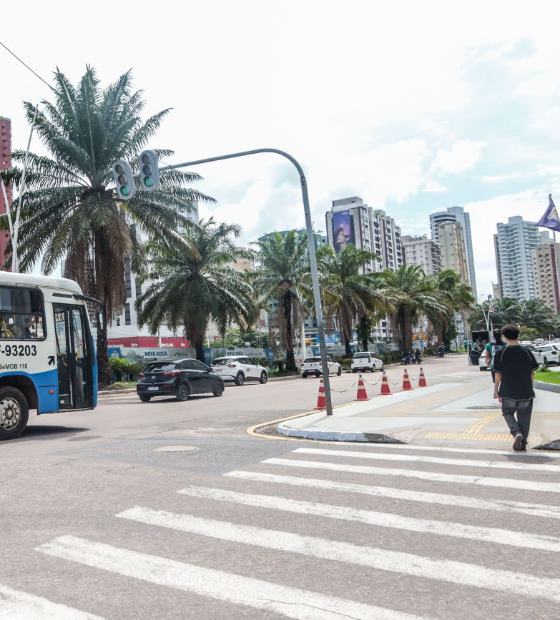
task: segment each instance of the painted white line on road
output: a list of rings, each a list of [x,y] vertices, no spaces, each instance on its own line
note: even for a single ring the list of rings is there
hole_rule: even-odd
[[[408,553],[391,551],[386,549],[360,546],[338,541],[243,525],[140,507],[121,512],[117,517],[156,526],[227,541],[329,560],[370,567],[375,569],[481,588],[545,599],[560,602],[560,579],[535,577],[530,575],[488,568],[478,565],[446,560],[435,560]]]
[[[560,538],[497,528],[482,527],[444,521],[406,517],[397,514],[358,509],[321,503],[289,499],[282,497],[242,493],[214,488],[191,486],[179,491],[180,494],[200,498],[232,502],[249,506],[290,512],[305,515],[312,515],[353,522],[358,522],[376,526],[470,540],[475,540],[489,543],[554,552],[560,552]]]
[[[533,458],[560,459],[560,451],[540,451],[516,452],[512,450],[479,449],[471,448],[459,448],[434,446],[403,444],[371,443],[366,444],[360,444],[360,448],[377,449],[381,450],[390,449],[402,450],[444,452],[474,454],[500,455],[513,456],[520,459]],[[337,442],[337,446],[351,446],[356,447],[356,442]]]
[[[66,606],[62,604],[54,603],[44,598],[12,589],[6,586],[0,585],[0,620],[103,620],[101,617]]]
[[[440,494],[428,492],[412,491],[404,489],[337,482],[319,479],[304,478],[255,472],[239,471],[233,471],[223,475],[232,478],[270,483],[283,484],[302,487],[340,491],[345,493],[349,492],[378,497],[384,497],[401,500],[419,502],[471,509],[524,514],[531,516],[560,519],[560,507],[502,500],[491,500],[446,494]]]
[[[326,462],[273,458],[261,461],[262,463],[286,466],[364,474],[370,475],[407,477],[438,482],[466,484],[530,491],[560,493],[560,483],[553,483],[503,478],[492,478],[486,477],[410,470],[394,469],[379,467],[350,465]]]
[[[301,448],[293,450],[293,453],[322,455],[334,457],[340,456],[345,457],[408,462],[425,463],[460,466],[465,467],[476,467],[488,469],[502,469],[526,471],[542,471],[560,473],[560,465],[553,465],[537,463],[513,463],[501,461],[460,459],[425,456],[397,454],[384,454],[345,450],[334,450],[314,448]]]
[[[235,604],[248,606],[257,609],[277,613],[286,617],[301,620],[346,620],[350,617],[386,620],[412,620],[420,617],[378,607],[246,577],[129,550],[72,536],[62,536],[35,549],[46,554],[144,581]]]

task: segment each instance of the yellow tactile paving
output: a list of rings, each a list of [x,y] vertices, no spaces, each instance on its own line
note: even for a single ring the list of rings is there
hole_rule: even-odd
[[[463,432],[456,432],[434,431],[424,434],[424,439],[453,439],[477,441],[510,442],[512,436],[508,433],[486,433],[482,431],[492,422],[501,417],[500,413],[486,415],[476,422],[468,427]]]

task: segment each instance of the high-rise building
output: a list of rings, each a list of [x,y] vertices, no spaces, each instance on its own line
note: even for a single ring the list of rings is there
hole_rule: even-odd
[[[502,298],[512,298],[518,301],[525,301],[536,297],[535,279],[533,267],[532,250],[538,246],[541,240],[537,225],[532,222],[524,221],[521,216],[514,216],[509,218],[507,224],[497,223],[497,232],[494,236],[495,252],[500,291]]]
[[[560,294],[559,285],[560,263],[560,244],[553,242],[548,232],[540,232],[540,244],[531,250],[532,256],[536,298],[540,299],[552,310],[558,314],[560,311]]]
[[[499,284],[495,283],[492,283],[492,295],[494,299],[501,299],[501,293],[500,289]]]
[[[11,119],[0,116],[0,170],[11,168],[11,153],[12,149],[11,140]],[[6,249],[11,237],[8,231],[0,232],[0,269],[5,269]],[[12,190],[11,186],[5,187],[7,200],[7,205],[5,200],[4,193],[0,187],[0,215],[5,214],[8,208],[10,208],[12,203]]]
[[[462,282],[472,286],[470,281],[468,265],[468,255],[465,243],[465,237],[462,225],[456,221],[447,221],[438,223],[437,232],[437,236],[441,249],[441,263],[442,269],[448,269],[454,271],[460,278]]]
[[[402,236],[401,239],[404,261],[407,266],[416,265],[421,265],[427,275],[437,275],[441,269],[441,247],[439,243],[425,236]]]
[[[450,222],[456,222],[460,224],[463,230],[464,244],[466,250],[467,258],[468,279],[465,282],[471,286],[473,292],[473,296],[477,299],[477,294],[476,277],[474,263],[474,254],[471,231],[470,218],[469,214],[464,211],[464,208],[457,206],[453,206],[444,211],[430,214],[430,225],[432,238],[437,241],[441,242],[438,236],[438,226],[443,223]],[[448,268],[443,265],[442,268]]]
[[[338,253],[348,245],[352,244],[356,247],[376,254],[379,257],[364,268],[364,272],[380,271],[386,268],[396,270],[403,264],[400,227],[396,225],[395,221],[382,210],[375,210],[364,203],[360,197],[350,197],[345,199],[333,200],[331,210],[326,213],[326,221],[328,242]]]

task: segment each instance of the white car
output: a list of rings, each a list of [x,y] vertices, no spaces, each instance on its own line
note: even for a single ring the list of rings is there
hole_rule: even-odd
[[[545,365],[545,359],[546,359],[548,363],[548,358],[546,358],[545,352],[541,351],[540,348],[538,348],[532,345],[522,345],[526,349],[532,353],[539,365]]]
[[[351,368],[353,373],[360,371],[364,372],[368,370],[375,373],[375,370],[384,371],[384,366],[383,362],[375,353],[367,352],[357,352],[359,353],[354,353],[352,361]]]
[[[268,370],[259,364],[254,360],[246,356],[227,356],[214,359],[212,366],[212,371],[221,377],[225,381],[233,381],[240,386],[244,384],[246,380],[258,381],[262,384],[266,383],[268,379]]]
[[[542,353],[543,357],[543,365],[549,365],[552,363],[558,365],[560,362],[559,352],[555,346],[549,345],[543,345],[536,347],[538,352]]]
[[[303,378],[307,378],[308,375],[312,374],[318,377],[322,375],[322,365],[320,356],[307,357],[301,365],[302,375]],[[327,355],[327,361],[329,372],[329,374],[335,374],[339,376],[342,374],[342,366],[331,357]]]

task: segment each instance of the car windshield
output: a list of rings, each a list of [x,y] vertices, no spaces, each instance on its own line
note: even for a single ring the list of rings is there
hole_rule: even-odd
[[[150,364],[145,368],[143,372],[146,373],[165,372],[170,371],[175,369],[175,364],[167,362],[158,362]]]
[[[304,363],[320,362],[322,358],[318,357],[309,357],[311,358],[306,358],[304,361]]]
[[[542,346],[538,348],[543,351],[552,351],[552,347],[548,346]]]
[[[361,353],[357,354],[354,354],[354,359],[369,359],[369,354],[365,353]]]
[[[236,360],[232,358],[216,358],[212,363],[213,366],[221,366],[226,365]]]

